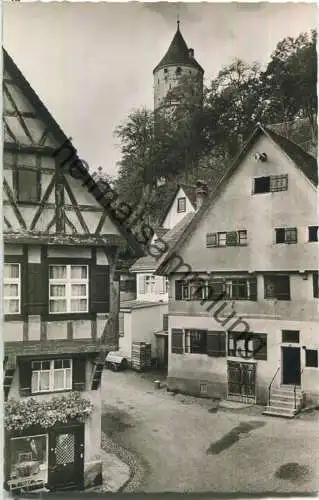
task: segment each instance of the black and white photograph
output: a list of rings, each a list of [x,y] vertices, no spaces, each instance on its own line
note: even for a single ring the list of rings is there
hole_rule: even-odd
[[[3,488],[11,498],[62,492],[67,494],[200,493],[250,495],[309,495],[318,492],[319,406],[319,299],[317,123],[317,4],[309,2],[98,2],[16,0],[3,2],[2,90],[3,138],[2,242],[3,438]]]

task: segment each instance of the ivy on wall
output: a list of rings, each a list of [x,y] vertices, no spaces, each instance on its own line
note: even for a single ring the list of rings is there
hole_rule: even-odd
[[[16,432],[22,431],[32,426],[39,425],[44,428],[52,428],[58,423],[68,423],[69,420],[77,420],[82,423],[90,416],[94,408],[91,402],[85,398],[81,397],[80,393],[72,392],[67,395],[53,398],[49,400],[39,401],[33,398],[26,400],[17,401],[13,399],[8,400],[5,404],[5,414],[4,419],[5,429],[9,432]]]

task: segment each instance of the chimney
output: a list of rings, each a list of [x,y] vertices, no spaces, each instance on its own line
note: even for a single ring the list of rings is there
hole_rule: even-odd
[[[196,210],[199,210],[202,205],[204,200],[207,198],[208,192],[208,186],[206,182],[202,180],[197,180],[196,183]]]
[[[192,58],[190,59],[194,58],[194,50],[193,48],[189,48],[188,51],[189,58]]]

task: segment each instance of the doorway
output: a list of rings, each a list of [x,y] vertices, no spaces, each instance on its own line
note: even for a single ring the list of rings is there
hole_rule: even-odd
[[[49,459],[48,482],[48,486],[50,490],[76,489],[81,489],[83,486],[84,460],[84,425],[78,426],[70,426],[59,429],[55,429],[50,433],[49,444]]]
[[[300,385],[301,381],[301,370],[300,351],[300,347],[282,347],[282,384],[293,385]]]
[[[240,362],[228,361],[228,396],[235,396],[241,398],[244,402],[248,399],[254,399],[256,394],[256,363],[244,363]]]

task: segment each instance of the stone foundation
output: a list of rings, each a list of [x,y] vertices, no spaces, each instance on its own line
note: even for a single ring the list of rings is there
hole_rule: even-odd
[[[98,486],[102,484],[102,461],[100,460],[96,460],[96,461],[85,464],[84,473],[84,488],[86,489]]]

